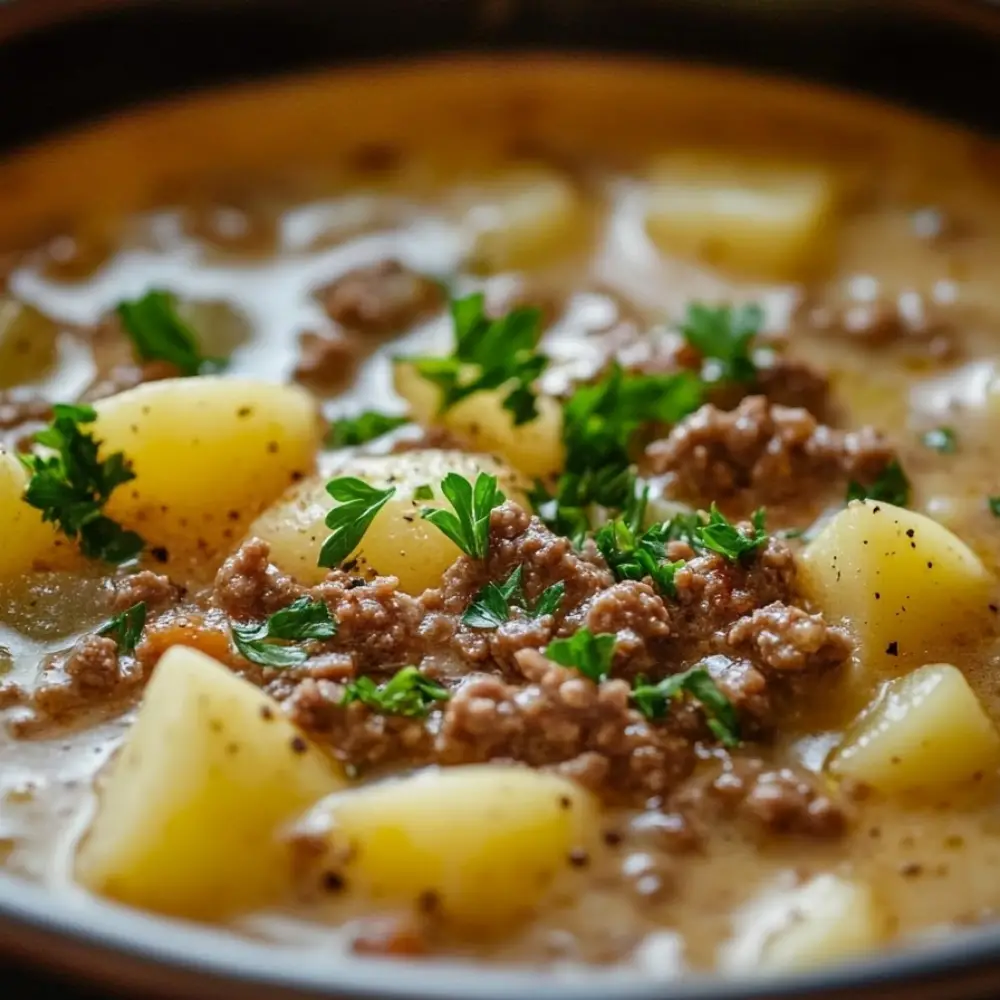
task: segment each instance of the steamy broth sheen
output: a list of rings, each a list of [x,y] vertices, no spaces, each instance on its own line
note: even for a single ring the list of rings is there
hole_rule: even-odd
[[[4,285],[0,303],[0,447],[12,457],[51,419],[50,402],[96,402],[94,433],[136,461],[135,509],[125,483],[107,510],[149,540],[138,565],[116,569],[45,537],[29,570],[0,568],[0,856],[8,870],[52,887],[209,922],[283,945],[349,953],[447,958],[657,976],[810,966],[995,919],[1000,897],[984,874],[1000,859],[995,729],[1000,713],[995,575],[1000,566],[998,479],[1000,194],[993,143],[898,111],[810,89],[677,66],[537,59],[517,65],[472,61],[340,73],[204,96],[132,113],[10,156],[0,167]],[[106,766],[127,735],[152,668],[171,646],[195,647],[276,699],[308,740],[309,777],[272,765],[288,743],[261,738],[254,776],[290,796],[254,821],[268,836],[253,848],[282,878],[216,914],[198,893],[169,897],[139,869],[155,833],[94,858],[124,767]],[[698,370],[712,414],[639,420],[637,470],[651,490],[643,528],[716,503],[735,525],[764,505],[769,543],[734,560],[675,536],[656,558],[680,564],[670,581],[621,572],[509,506],[493,517],[487,561],[448,547],[419,512],[447,473],[496,475],[508,498],[527,509],[536,477],[555,490],[564,406],[578,387],[601,383],[613,358],[629,373],[662,377]],[[489,429],[510,412],[474,394],[442,416],[395,360],[449,355],[456,333],[446,303],[479,292],[493,318],[536,306],[548,365],[535,381],[537,438]],[[212,375],[183,380],[185,396],[136,358],[114,310],[154,288],[172,293],[205,358],[227,358],[224,376],[298,386],[268,403],[249,381],[214,409]],[[396,491],[396,533],[327,580],[314,557],[328,479],[350,475]],[[259,622],[304,596],[326,605],[339,627],[290,672],[246,662],[234,645],[234,623]],[[712,375],[713,356],[680,335],[690,303],[761,306],[750,382]],[[703,664],[740,718],[741,748],[729,748],[709,726],[709,701],[686,694],[657,718],[638,712],[634,689]],[[382,684],[410,664],[447,693],[410,716],[338,700],[362,676]],[[525,598],[494,642],[460,620],[469,602],[524,561]],[[84,664],[72,651],[122,610],[123,592],[150,605],[137,650]],[[581,630],[618,635],[610,681],[554,658],[551,644]],[[322,445],[327,426],[369,410],[416,419],[351,451]],[[177,667],[193,704],[242,705],[251,695],[188,663]],[[895,781],[927,747],[959,764],[931,786]],[[198,837],[163,815],[177,848],[155,857],[195,874]],[[871,491],[892,462],[909,478],[908,515]],[[201,514],[197,479],[229,460],[248,497],[232,499],[223,467]],[[439,838],[482,880],[478,897],[427,846]],[[262,454],[227,432],[233,411],[254,407]],[[927,674],[924,701],[886,684],[944,662],[959,672]],[[883,726],[877,711],[894,698],[921,733]],[[227,756],[206,729],[190,744],[225,775]],[[857,584],[846,596],[819,547],[825,537]],[[565,585],[554,619],[531,617],[545,587]],[[900,577],[899,635],[876,605]],[[224,792],[212,785],[205,800],[238,812],[241,772]],[[140,714],[150,747],[164,734],[149,698]],[[495,740],[491,728],[520,711],[525,730]],[[385,782],[432,765],[425,789]],[[889,562],[873,562],[852,540],[867,532]],[[970,547],[960,552],[916,515],[926,515]],[[435,809],[465,833],[453,843],[434,824]],[[860,752],[870,744],[890,762],[888,779]],[[135,445],[157,420],[161,452]],[[844,508],[854,478],[872,498]],[[137,568],[164,582],[128,589]],[[173,479],[192,512],[161,525],[178,508]],[[617,512],[595,503],[593,533]],[[128,410],[126,393],[164,393]],[[473,768],[502,772],[464,788]],[[403,596],[370,577],[399,577]],[[257,534],[268,550],[240,548]]]

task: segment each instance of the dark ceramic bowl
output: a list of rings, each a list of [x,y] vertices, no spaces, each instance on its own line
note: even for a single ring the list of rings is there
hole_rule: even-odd
[[[638,54],[750,67],[865,92],[1000,134],[1000,6],[966,0],[362,0],[0,0],[0,147],[7,149],[74,122],[168,93],[321,65],[452,51],[581,51]],[[527,973],[356,960],[337,964],[118,909],[85,907],[0,874],[0,952],[31,971],[21,985],[5,976],[4,995],[38,997],[43,987],[33,977],[38,970],[71,976],[74,983],[136,996],[203,998],[323,997],[347,1000],[502,1000],[545,995],[557,1000],[637,1000],[759,1000],[798,997],[963,1000],[1000,995],[1000,926],[984,927],[941,941],[808,974],[748,981],[693,980],[680,983],[584,981],[542,983]]]

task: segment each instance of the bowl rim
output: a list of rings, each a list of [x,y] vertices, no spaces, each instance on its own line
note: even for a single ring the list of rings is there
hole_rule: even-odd
[[[792,1000],[797,997],[839,999],[896,988],[905,989],[907,999],[981,991],[1000,982],[1000,924],[978,926],[947,937],[927,935],[898,948],[812,970],[736,977],[702,974],[676,980],[634,975],[618,967],[606,972],[587,969],[568,977],[526,968],[506,970],[463,962],[329,956],[321,952],[266,944],[222,930],[145,913],[87,896],[81,891],[64,895],[0,870],[0,951],[31,967],[53,969],[100,986],[137,988],[150,995],[261,998],[293,997],[362,1000],[516,1000],[542,990],[553,1000],[606,1000],[611,989],[620,1000]],[[0,9],[0,48],[12,38],[113,6],[138,7],[167,0],[7,0]],[[881,0],[886,10],[904,10],[976,31],[987,30],[1000,41],[1000,3],[996,0]],[[836,0],[812,0],[811,7],[836,7]],[[868,0],[843,0],[842,7],[863,6]],[[204,0],[221,7],[234,0]],[[171,0],[192,5],[200,0]]]

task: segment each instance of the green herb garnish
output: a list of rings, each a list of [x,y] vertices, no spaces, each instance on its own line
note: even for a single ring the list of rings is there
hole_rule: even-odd
[[[91,406],[55,404],[52,425],[35,435],[34,441],[56,454],[30,454],[18,456],[31,474],[24,496],[26,503],[42,512],[43,520],[56,524],[69,539],[78,539],[81,552],[88,558],[97,558],[119,565],[137,556],[144,546],[144,540],[134,532],[126,530],[101,512],[115,488],[136,478],[131,465],[122,452],[113,453],[103,460],[98,459],[99,443],[80,426],[96,421],[96,413]]]
[[[574,668],[593,681],[599,682],[607,678],[611,670],[617,638],[614,634],[592,634],[588,628],[582,628],[569,638],[556,639],[549,643],[544,652],[545,657],[563,666]]]
[[[949,427],[940,427],[927,431],[921,438],[923,445],[928,448],[943,454],[954,454],[957,450],[957,436],[955,430]]]
[[[433,703],[447,700],[451,695],[446,688],[422,675],[416,667],[408,666],[397,672],[389,681],[377,686],[369,677],[361,677],[347,684],[341,706],[357,701],[382,714],[415,717],[425,716]]]
[[[145,602],[139,602],[124,611],[114,616],[98,630],[98,635],[113,638],[117,645],[119,653],[129,655],[134,653],[146,623],[147,611],[147,606]]]
[[[417,486],[413,493],[414,500],[434,500],[434,493],[432,487],[428,484],[422,484]]]
[[[271,615],[264,623],[232,624],[232,634],[235,646],[242,656],[251,662],[264,667],[283,668],[299,665],[308,659],[308,652],[300,646],[284,643],[301,643],[331,639],[337,634],[337,625],[325,603],[303,596],[287,607]]]
[[[423,508],[420,516],[432,523],[472,558],[482,560],[486,558],[488,552],[491,511],[505,501],[505,494],[497,487],[497,477],[483,473],[479,474],[474,485],[456,473],[448,473],[441,483],[441,492],[452,505],[454,512],[433,508]]]
[[[417,372],[442,390],[439,412],[443,413],[464,399],[478,392],[509,387],[502,401],[503,408],[512,414],[514,427],[529,422],[538,416],[536,395],[532,385],[548,365],[548,358],[535,350],[541,335],[541,311],[535,308],[518,308],[497,319],[488,318],[485,311],[485,296],[480,292],[449,302],[455,337],[454,352],[448,357],[424,357],[412,359]]]
[[[740,743],[738,716],[732,704],[720,690],[705,667],[696,666],[682,673],[668,677],[656,684],[649,684],[640,678],[633,689],[631,697],[637,708],[646,718],[653,720],[665,717],[672,702],[679,700],[686,694],[700,702],[710,731],[725,745],[732,748]]]
[[[874,501],[887,503],[902,507],[908,506],[911,495],[911,485],[898,460],[893,460],[885,468],[870,487],[866,487],[853,480],[849,483],[847,493],[847,502],[866,499]]]
[[[669,522],[654,525],[640,533],[635,523],[630,523],[624,518],[616,518],[602,526],[594,536],[597,546],[617,580],[641,580],[650,576],[661,595],[673,597],[677,594],[673,575],[684,566],[684,560],[671,562],[666,561],[666,545],[668,538]]]
[[[393,485],[382,491],[355,477],[339,477],[327,483],[327,492],[340,503],[330,511],[325,520],[326,526],[331,529],[331,534],[324,543],[320,552],[318,563],[321,567],[336,568],[356,549],[375,517],[397,490]]]
[[[719,511],[713,502],[710,510],[708,521],[695,529],[696,540],[700,547],[719,553],[728,560],[734,562],[747,558],[767,543],[769,537],[765,529],[765,512],[763,508],[756,510],[752,516],[752,529],[749,535],[743,533]]]
[[[565,592],[565,585],[561,580],[544,590],[533,609],[529,609],[522,589],[522,567],[518,566],[503,583],[489,583],[479,592],[462,617],[462,622],[470,627],[481,628],[496,628],[510,620],[512,608],[518,607],[524,610],[529,617],[536,618],[553,614],[558,610]]]
[[[117,305],[117,312],[125,331],[131,340],[137,357],[142,361],[165,361],[175,366],[184,377],[215,373],[226,367],[224,359],[208,358],[202,355],[196,334],[178,314],[174,298],[170,293],[160,290],[151,290],[138,299],[122,301]]]
[[[987,499],[987,504],[990,511],[994,517],[1000,518],[1000,495],[990,496]]]
[[[758,304],[713,307],[698,303],[688,305],[685,319],[680,328],[683,338],[702,355],[707,363],[703,374],[708,381],[726,381],[749,383],[756,379],[757,369],[752,356],[753,345],[763,326],[764,312]]]
[[[376,411],[366,411],[354,417],[342,418],[333,422],[327,434],[325,443],[328,448],[338,448],[362,445],[385,435],[410,422],[409,417],[389,415]]]

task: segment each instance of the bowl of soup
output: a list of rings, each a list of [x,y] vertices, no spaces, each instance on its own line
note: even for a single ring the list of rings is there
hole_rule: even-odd
[[[11,957],[136,992],[194,996],[503,997],[543,990],[564,998],[837,995],[866,990],[964,997],[993,983],[1000,851],[1000,443],[1000,186],[992,100],[998,20],[977,3],[925,9],[579,4],[401,6],[153,4],[65,11],[10,7],[0,92],[35,81],[37,100],[12,112],[0,168],[0,917]],[[934,87],[913,67],[931,53],[940,61]]]

